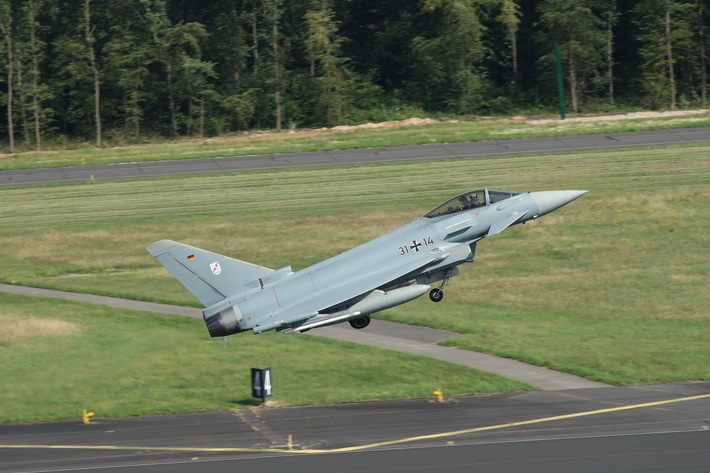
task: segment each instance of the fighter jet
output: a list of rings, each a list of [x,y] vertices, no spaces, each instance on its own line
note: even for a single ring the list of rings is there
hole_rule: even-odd
[[[274,270],[169,240],[156,241],[147,250],[202,303],[204,319],[211,337],[225,336],[250,330],[257,334],[270,330],[300,332],[348,321],[353,328],[362,329],[369,325],[372,314],[410,301],[428,292],[432,302],[442,302],[445,287],[451,277],[459,274],[458,265],[473,262],[477,244],[485,237],[496,235],[512,225],[524,223],[554,211],[585,194],[585,190],[563,190],[532,192],[518,192],[488,189],[480,189],[463,193],[446,201],[412,222],[366,243],[294,273],[290,266]]]

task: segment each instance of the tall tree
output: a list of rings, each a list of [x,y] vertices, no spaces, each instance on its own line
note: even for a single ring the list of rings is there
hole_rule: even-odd
[[[697,26],[698,48],[700,71],[700,84],[701,104],[704,108],[706,105],[707,79],[706,43],[706,38],[705,31],[707,27],[705,23],[707,19],[706,17],[705,0],[696,0],[697,14]]]
[[[135,138],[139,138],[141,131],[141,123],[144,117],[144,103],[148,100],[146,88],[149,72],[148,67],[158,60],[155,56],[155,50],[150,37],[141,37],[142,32],[132,26],[138,23],[137,18],[129,18],[130,21],[119,23],[112,28],[111,40],[107,43],[104,49],[108,66],[115,84],[123,93],[123,102],[121,109],[127,126],[131,128]]]
[[[572,111],[578,113],[580,98],[586,91],[588,85],[598,73],[598,69],[602,60],[600,52],[604,50],[605,40],[605,23],[594,13],[587,0],[543,0],[538,7],[543,30],[549,50],[555,42],[560,45],[567,64],[567,69]],[[542,57],[546,62],[551,62],[551,53]]]
[[[273,88],[275,125],[277,131],[281,131],[283,118],[282,113],[283,71],[283,56],[280,45],[281,41],[279,25],[283,14],[283,0],[263,0],[265,17],[267,22],[271,28],[270,38],[272,67],[273,74],[271,78]]]
[[[46,0],[27,0],[24,10],[29,38],[29,70],[30,92],[32,104],[31,106],[33,118],[33,122],[35,149],[42,150],[42,131],[46,121],[50,112],[44,105],[49,97],[49,92],[47,87],[42,78],[41,65],[45,59],[43,51],[45,44],[39,37],[39,33],[41,25],[38,19],[39,13],[42,11],[46,12],[53,10]]]
[[[216,63],[215,73],[221,79],[215,83],[216,94],[222,108],[222,118],[219,122],[218,131],[247,128],[253,117],[255,109],[255,105],[253,97],[258,90],[254,85],[249,62],[251,55],[249,43],[249,34],[251,27],[250,13],[244,9],[249,5],[246,1],[240,4],[234,3],[220,13],[214,16],[215,24],[210,35],[208,45],[209,49],[205,54]]]
[[[96,56],[95,46],[94,29],[91,23],[91,0],[84,0],[84,29],[86,46],[89,56],[89,61],[93,76],[94,92],[94,113],[96,140],[96,147],[102,147],[101,111],[100,110],[101,100],[99,71]]]
[[[186,111],[183,115],[188,136],[193,134],[197,125],[197,130],[200,136],[204,136],[206,115],[205,103],[211,98],[213,88],[210,80],[216,77],[215,68],[215,63],[203,60],[203,44],[208,35],[205,26],[198,22],[180,23],[171,29],[169,42],[171,49],[175,51],[174,61],[176,75],[176,97],[180,98],[186,106]]]
[[[616,4],[616,0],[604,0],[601,5],[602,9],[602,13],[606,18],[606,52],[607,74],[607,81],[608,99],[610,104],[614,105],[614,73],[613,69],[614,63],[614,27],[618,18],[618,12]]]
[[[178,134],[177,113],[174,80],[175,75],[174,70],[174,65],[177,46],[176,45],[175,36],[172,23],[167,12],[166,0],[139,0],[142,6],[148,29],[152,37],[151,45],[156,49],[158,60],[163,66],[165,70],[166,91],[168,104],[167,107],[169,119],[169,126],[170,134],[174,136]]]
[[[694,22],[692,21],[693,5],[689,3],[675,0],[643,0],[634,7],[635,22],[639,27],[639,40],[642,45],[640,52],[642,60],[641,69],[644,89],[648,96],[651,105],[659,105],[665,100],[670,109],[675,109],[677,105],[678,93],[677,68],[679,63],[687,64],[688,58],[688,50],[692,43]]]
[[[14,153],[15,149],[14,136],[14,128],[13,105],[14,99],[13,95],[15,62],[14,57],[13,30],[13,21],[12,7],[9,0],[0,0],[0,32],[3,36],[6,60],[7,106],[7,120],[9,147],[8,149],[9,153]]]
[[[305,17],[307,29],[306,46],[311,58],[310,73],[318,81],[320,91],[318,97],[325,110],[325,126],[332,126],[342,121],[345,98],[345,89],[347,82],[346,58],[342,57],[341,48],[344,39],[338,35],[338,24],[334,19],[334,12],[329,2],[325,1],[319,1],[315,9],[306,13]]]
[[[413,47],[419,61],[420,72],[434,80],[432,84],[443,97],[433,97],[434,101],[441,99],[457,113],[472,114],[481,104],[482,97],[480,93],[486,75],[480,68],[485,52],[482,41],[484,28],[481,22],[479,0],[424,0],[422,6],[423,14],[437,16],[439,21],[435,20],[436,26],[432,36],[418,36],[413,39]]]
[[[517,47],[517,33],[519,25],[521,21],[520,16],[521,14],[519,5],[517,4],[515,0],[501,0],[500,13],[497,19],[506,27],[511,45],[512,65],[513,74],[517,74],[518,70]]]

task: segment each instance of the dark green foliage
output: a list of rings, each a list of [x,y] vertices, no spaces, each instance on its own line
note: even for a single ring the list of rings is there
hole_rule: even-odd
[[[705,105],[709,12],[704,0],[404,0],[382,1],[311,0],[293,3],[280,0],[124,0],[119,2],[52,0],[0,0],[0,20],[5,26],[0,43],[0,141],[7,145],[10,129],[20,148],[40,148],[43,140],[92,140],[96,134],[95,79],[85,27],[85,6],[90,4],[90,30],[100,85],[100,114],[106,145],[140,141],[157,136],[207,136],[260,128],[318,127],[393,119],[418,110],[431,115],[513,114],[533,110],[553,113],[556,109],[553,51],[555,43],[562,46],[566,95],[572,111],[600,111],[623,107],[673,108]]]

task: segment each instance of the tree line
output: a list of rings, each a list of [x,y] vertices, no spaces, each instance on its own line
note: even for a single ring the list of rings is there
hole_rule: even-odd
[[[466,116],[470,115],[551,112],[556,108],[555,44],[561,48],[566,100],[570,112],[612,110],[625,107],[672,108],[706,105],[709,9],[703,0],[304,0],[297,2],[275,0],[0,0],[0,100],[5,111],[0,118],[0,138],[12,153],[18,143],[25,149],[41,149],[46,141],[93,140],[99,147],[107,140],[130,142],[158,136],[205,136],[259,128],[317,127],[400,118],[417,114]]]

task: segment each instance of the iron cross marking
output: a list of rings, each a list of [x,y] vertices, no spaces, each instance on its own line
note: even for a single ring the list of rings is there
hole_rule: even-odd
[[[416,252],[420,251],[419,247],[421,246],[421,243],[417,242],[418,241],[413,240],[410,249],[415,250]]]

